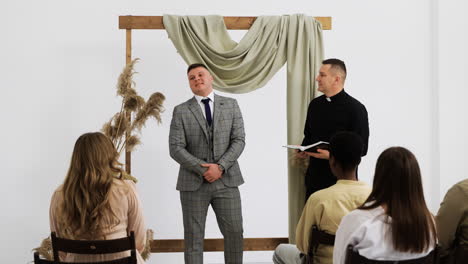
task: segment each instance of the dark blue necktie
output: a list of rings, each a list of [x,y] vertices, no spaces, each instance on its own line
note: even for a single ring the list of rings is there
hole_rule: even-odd
[[[205,108],[206,119],[208,123],[209,126],[211,126],[212,122],[212,118],[210,106],[209,104],[210,100],[209,98],[206,98],[201,100],[204,104]]]

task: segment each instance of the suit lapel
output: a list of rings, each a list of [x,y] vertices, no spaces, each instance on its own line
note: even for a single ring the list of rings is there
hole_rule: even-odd
[[[224,102],[223,98],[215,94],[214,95],[214,118],[213,122],[214,128],[213,126],[214,135],[216,135],[217,128],[219,128],[219,122],[221,119],[222,113],[223,115]]]
[[[189,108],[191,112],[192,112],[199,124],[201,128],[204,133],[207,140],[208,140],[208,134],[206,128],[206,120],[200,107],[200,106],[194,96],[190,101],[189,104]]]

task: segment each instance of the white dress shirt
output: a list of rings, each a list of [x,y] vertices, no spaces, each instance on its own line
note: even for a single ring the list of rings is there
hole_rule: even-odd
[[[212,92],[207,96],[205,97],[197,95],[194,95],[197,101],[200,106],[204,117],[206,118],[205,108],[205,104],[200,100],[207,98],[209,98],[210,99],[209,104],[210,107],[212,120],[213,120],[214,106],[214,92]]]
[[[358,209],[353,211],[344,217],[341,222],[336,233],[333,255],[333,264],[345,264],[346,252],[348,245],[353,246],[354,250],[359,252],[360,255],[369,259],[378,260],[389,260],[394,261],[401,260],[414,259],[426,256],[434,249],[434,242],[427,251],[420,253],[399,252],[394,249],[391,235],[389,222],[391,218],[388,219],[383,208],[379,206],[373,209],[365,210]]]

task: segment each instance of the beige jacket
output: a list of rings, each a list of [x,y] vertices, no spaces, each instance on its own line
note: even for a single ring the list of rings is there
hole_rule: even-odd
[[[436,218],[438,237],[441,248],[441,256],[447,255],[455,250],[458,245],[468,245],[468,178],[454,185],[447,193],[441,204]]]

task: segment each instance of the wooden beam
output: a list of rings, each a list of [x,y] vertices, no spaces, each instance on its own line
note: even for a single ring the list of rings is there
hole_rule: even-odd
[[[126,64],[130,63],[132,59],[132,30],[127,28],[126,33],[126,57],[125,55],[126,60]],[[125,155],[125,169],[128,174],[131,174],[131,153],[128,149],[126,144]],[[126,110],[125,114],[129,125],[131,122],[131,112],[127,111]],[[130,131],[126,130],[125,135],[126,141],[131,135]]]
[[[119,29],[165,29],[163,22],[163,16],[119,16]],[[254,21],[255,21],[256,17],[224,17],[224,19],[227,29],[234,30],[246,30],[250,28]],[[332,17],[313,17],[322,23],[322,30],[332,30]]]
[[[279,244],[284,243],[289,243],[289,238],[244,238],[244,251],[271,251],[275,249]],[[154,253],[183,252],[184,250],[184,239],[161,239],[152,241],[151,248],[151,252]],[[204,252],[217,251],[224,251],[224,239],[204,239]]]

